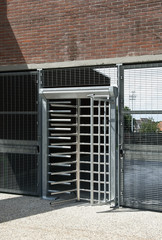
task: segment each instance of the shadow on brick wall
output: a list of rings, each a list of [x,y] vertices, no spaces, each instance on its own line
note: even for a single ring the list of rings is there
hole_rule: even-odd
[[[18,44],[11,26],[8,20],[7,15],[7,1],[5,0],[1,0],[0,3],[0,65],[20,64],[24,64],[25,62],[25,60],[22,53],[20,48]]]

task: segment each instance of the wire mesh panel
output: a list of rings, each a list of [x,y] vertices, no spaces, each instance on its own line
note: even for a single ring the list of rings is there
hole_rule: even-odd
[[[22,73],[8,73],[0,74],[0,190],[6,192],[20,193],[36,195],[37,194],[38,174],[38,163],[37,150],[38,146],[37,137],[37,113],[38,98],[37,79],[37,74],[38,73],[34,72]]]
[[[52,69],[48,69],[43,71],[43,78],[42,87],[45,88],[67,87],[71,87],[92,86],[103,86],[116,85],[117,81],[117,72],[116,67],[110,67],[107,66],[103,67],[82,67],[78,68]]]
[[[162,211],[162,183],[161,179],[162,167],[162,108],[161,110],[162,102],[162,67],[158,65],[149,65],[147,66],[140,65],[136,66],[131,66],[125,67],[124,74],[124,107],[123,111],[124,115],[124,153],[123,168],[124,172],[123,177],[123,205],[126,206],[154,210],[158,210]]]

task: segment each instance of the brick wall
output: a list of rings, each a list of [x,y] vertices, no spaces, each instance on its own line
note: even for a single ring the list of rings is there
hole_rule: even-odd
[[[24,63],[38,63],[95,59],[116,57],[133,56],[153,54],[162,54],[162,0],[69,0],[0,0],[0,65]]]

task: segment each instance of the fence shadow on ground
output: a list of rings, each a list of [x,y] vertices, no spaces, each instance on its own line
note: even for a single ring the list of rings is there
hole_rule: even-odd
[[[44,213],[57,210],[61,208],[70,207],[75,205],[75,206],[79,204],[80,205],[81,203],[73,201],[74,202],[58,204],[54,204],[50,205],[51,201],[42,199],[38,197],[23,196],[17,195],[8,195],[8,198],[2,199],[0,201],[0,223],[6,222],[14,220]]]

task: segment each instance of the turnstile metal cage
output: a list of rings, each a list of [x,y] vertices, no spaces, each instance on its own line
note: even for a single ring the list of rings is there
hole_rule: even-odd
[[[54,196],[54,200],[69,201],[72,199],[81,200],[81,199],[90,201],[92,203],[103,203],[112,202],[116,205],[116,143],[115,139],[116,131],[116,107],[117,87],[99,87],[68,88],[44,89],[40,89],[40,93],[42,97],[42,104],[43,108],[42,115],[43,137],[43,156],[43,197],[47,197]]]
[[[48,188],[47,186],[48,191],[47,196],[56,196],[57,199],[62,198],[68,200],[75,199],[92,201],[92,203],[98,202],[99,203],[103,202],[105,203],[110,200],[110,184],[109,177],[110,173],[109,168],[110,167],[109,160],[109,102],[104,100],[93,100],[93,106],[91,106],[91,101],[90,97],[85,99],[69,99],[49,100],[48,103]]]

